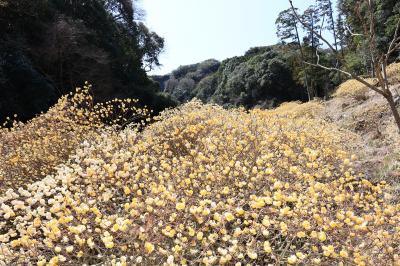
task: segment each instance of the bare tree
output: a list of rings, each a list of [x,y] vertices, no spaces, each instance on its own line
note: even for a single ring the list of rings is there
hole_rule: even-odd
[[[388,80],[386,74],[386,69],[390,56],[398,50],[400,49],[400,18],[397,24],[393,38],[388,47],[387,51],[382,52],[378,49],[375,30],[376,19],[374,15],[374,11],[373,0],[363,0],[358,3],[359,5],[363,1],[367,1],[368,15],[366,18],[362,18],[363,29],[364,33],[362,34],[368,41],[368,51],[371,57],[373,71],[379,81],[377,85],[368,82],[354,73],[349,72],[339,68],[338,66],[327,66],[320,64],[319,60],[318,51],[317,52],[317,57],[318,59],[316,63],[305,62],[305,64],[321,68],[326,70],[339,72],[351,78],[356,80],[384,97],[389,105],[394,118],[397,125],[399,134],[400,134],[400,116],[393,93],[391,92]],[[302,19],[297,13],[292,0],[288,0],[292,9],[296,19],[307,29],[314,32],[315,35],[326,44],[333,53],[339,62],[343,65],[344,58],[327,39],[322,36],[322,32],[315,31],[306,23]]]

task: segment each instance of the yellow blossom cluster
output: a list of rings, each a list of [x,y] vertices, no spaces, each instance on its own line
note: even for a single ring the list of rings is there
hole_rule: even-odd
[[[300,118],[318,118],[323,110],[324,110],[324,107],[321,101],[313,100],[315,101],[311,101],[304,103],[302,103],[298,101],[294,102],[295,101],[282,103],[280,106],[275,109],[271,110],[270,113],[279,116],[288,116],[293,119]]]
[[[396,84],[398,84],[400,81],[400,63],[391,63],[387,68],[387,75],[389,83],[393,85]]]
[[[86,84],[82,90],[78,88],[76,92],[61,98],[56,105],[47,112],[26,123],[14,122],[11,127],[0,128],[0,191],[5,191],[9,188],[18,185],[23,186],[28,180],[33,181],[39,180],[49,174],[54,173],[55,167],[61,163],[65,162],[75,150],[79,143],[97,136],[104,131],[105,126],[111,125],[115,127],[124,125],[128,123],[139,123],[143,120],[148,119],[149,115],[146,109],[136,108],[137,101],[129,99],[123,100],[115,99],[105,103],[94,103],[90,85]]]
[[[335,97],[349,98],[353,98],[357,100],[366,100],[367,98],[367,94],[370,90],[370,89],[358,81],[354,79],[349,79],[341,84],[338,88],[334,94]],[[366,78],[365,81],[373,85],[377,85],[378,81],[377,79],[370,78]]]
[[[348,134],[327,123],[307,118],[293,119],[273,111],[251,110],[225,110],[217,106],[191,102],[179,108],[162,113],[154,123],[139,131],[129,127],[116,131],[109,130],[86,140],[79,145],[69,160],[58,166],[56,173],[22,187],[11,188],[0,194],[0,264],[15,265],[269,265],[400,265],[400,206],[385,201],[386,183],[370,183],[355,167],[356,156],[349,154],[344,145],[350,139]]]

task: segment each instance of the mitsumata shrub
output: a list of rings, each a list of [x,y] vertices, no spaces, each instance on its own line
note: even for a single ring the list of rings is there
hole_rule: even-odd
[[[149,112],[145,109],[136,108],[137,100],[128,99],[124,100],[117,99],[104,103],[94,103],[90,85],[86,84],[83,89],[77,89],[76,93],[72,93],[60,99],[57,104],[46,113],[41,115],[27,123],[12,122],[12,128],[0,128],[0,191],[4,191],[8,188],[26,184],[29,182],[39,180],[47,175],[55,172],[55,166],[66,161],[71,154],[76,150],[78,144],[86,140],[98,137],[105,130],[116,129],[127,124],[140,123],[149,117]]]
[[[367,93],[371,90],[363,84],[358,81],[354,79],[350,79],[341,84],[338,88],[334,94],[335,97],[348,97],[353,98],[357,100],[366,100],[367,98]],[[371,84],[376,85],[378,81],[376,80],[378,79],[369,78],[365,79],[365,81]]]
[[[352,142],[352,135],[330,124],[287,112],[237,109],[225,110],[217,106],[191,102],[177,109],[166,111],[156,118],[156,122],[139,131],[135,126],[110,130],[107,126],[92,137],[83,139],[69,158],[57,166],[57,171],[37,181],[31,181],[29,173],[19,176],[25,179],[26,187],[12,186],[0,196],[0,264],[13,265],[266,265],[399,265],[400,223],[399,205],[393,205],[385,201],[386,183],[371,184],[353,166],[356,156],[348,153],[345,143]]]

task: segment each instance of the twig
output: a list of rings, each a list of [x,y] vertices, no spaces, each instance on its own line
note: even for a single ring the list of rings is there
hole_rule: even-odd
[[[355,36],[364,36],[364,34],[357,33],[353,33],[348,25],[344,25],[346,29],[350,34],[350,35]]]
[[[400,25],[400,20],[399,18],[396,28],[395,33],[393,39],[390,44],[386,55],[386,62],[388,59],[389,55],[399,48],[400,47],[400,43],[396,43],[398,44],[395,43],[400,41],[399,33]]]

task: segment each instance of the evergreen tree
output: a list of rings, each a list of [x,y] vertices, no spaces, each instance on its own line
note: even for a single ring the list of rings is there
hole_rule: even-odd
[[[321,26],[320,24],[321,18],[319,15],[315,6],[311,6],[305,10],[302,16],[302,21],[304,22],[303,29],[306,34],[304,38],[305,45],[308,46],[310,53],[310,60],[306,56],[306,61],[313,63],[317,63],[318,59],[317,56],[318,48],[320,45],[320,39],[316,36],[315,32],[321,31]],[[314,68],[310,66],[310,91],[312,92],[312,96],[316,98],[316,84],[315,80],[316,78],[315,74],[316,72]]]
[[[283,44],[286,44],[288,39],[290,41],[289,43],[297,45],[300,52],[301,58],[302,63],[301,63],[304,70],[304,84],[306,87],[309,100],[311,100],[313,96],[309,86],[308,76],[306,67],[304,63],[305,61],[305,57],[303,49],[301,43],[297,21],[291,9],[286,9],[279,14],[277,19],[275,23],[277,28],[277,35],[280,39]]]
[[[332,1],[330,0],[316,0],[316,4],[318,9],[318,14],[321,17],[325,17],[326,24],[327,25],[323,28],[329,30],[332,34],[334,40],[334,44],[337,52],[338,50],[339,52],[338,47],[337,33],[334,16],[334,11],[332,5]]]
[[[15,113],[23,120],[30,119],[40,111],[46,111],[60,96],[68,93],[88,81],[93,83],[95,101],[102,101],[114,98],[137,98],[141,103],[159,111],[167,106],[158,104],[168,102],[157,92],[157,85],[147,77],[147,72],[159,65],[158,56],[163,51],[164,39],[151,31],[139,20],[143,14],[137,7],[134,0],[19,0],[0,0],[0,120]],[[24,103],[24,99],[32,99],[32,108]],[[22,77],[15,77],[14,73],[27,73]]]

